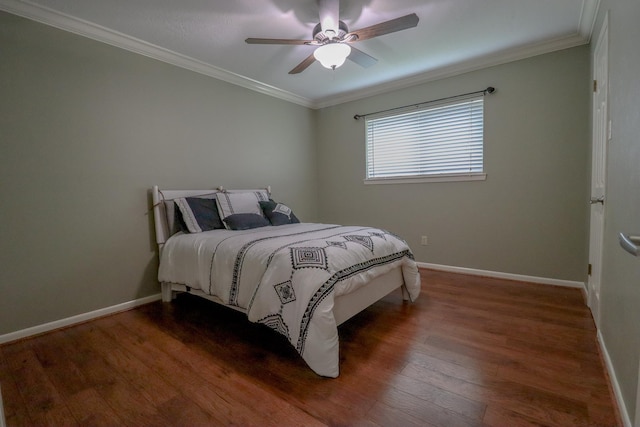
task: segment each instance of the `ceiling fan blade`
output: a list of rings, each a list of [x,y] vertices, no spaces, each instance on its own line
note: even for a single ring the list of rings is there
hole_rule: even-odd
[[[289,74],[296,74],[300,73],[310,66],[316,60],[313,53],[312,53],[299,64],[288,73]]]
[[[286,39],[280,39],[258,38],[248,38],[244,41],[248,44],[266,44],[289,45],[299,45],[310,44],[314,42],[313,40],[308,40]]]
[[[327,30],[332,30],[336,36],[339,30],[339,0],[318,0],[319,13],[319,17],[322,31],[326,34]]]
[[[417,26],[419,19],[415,13],[407,15],[377,24],[358,30],[352,32],[349,34],[354,34],[358,37],[357,41],[365,40],[387,34],[403,30]]]
[[[364,68],[367,68],[377,63],[378,61],[377,59],[359,50],[352,46],[351,47],[351,53],[347,58],[356,63]]]

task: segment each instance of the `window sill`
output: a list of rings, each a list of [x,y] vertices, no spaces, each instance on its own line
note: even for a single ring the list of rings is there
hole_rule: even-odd
[[[487,175],[484,173],[474,173],[472,174],[445,174],[433,176],[412,176],[388,178],[378,178],[364,179],[363,183],[369,185],[384,184],[402,184],[419,183],[442,182],[476,181],[485,181]]]

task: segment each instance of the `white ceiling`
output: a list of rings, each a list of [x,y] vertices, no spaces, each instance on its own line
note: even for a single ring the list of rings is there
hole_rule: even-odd
[[[312,31],[318,20],[317,0],[0,0],[1,9],[249,88],[313,108],[328,106],[401,87],[530,56],[589,43],[599,0],[341,0],[340,17],[352,31],[411,13],[416,13],[420,20],[417,27],[358,42],[354,46],[379,60],[376,65],[365,69],[350,61],[335,71],[327,70],[316,62],[300,74],[290,76],[287,72],[314,51],[312,46],[249,45],[244,42],[246,37],[312,39]]]

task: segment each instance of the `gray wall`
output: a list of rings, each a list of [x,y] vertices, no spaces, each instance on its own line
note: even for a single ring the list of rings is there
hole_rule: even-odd
[[[359,223],[386,228],[405,237],[414,251],[417,261],[501,272],[584,282],[586,278],[588,217],[586,211],[589,149],[589,48],[582,46],[485,69],[325,109],[318,111],[319,206],[321,219],[328,222]],[[353,114],[361,114],[483,89],[493,85],[498,91],[485,98],[485,161],[486,181],[381,185],[365,185],[365,146],[364,121],[354,121]],[[428,235],[429,246],[420,246],[420,235]]]
[[[640,421],[636,406],[640,349],[640,259],[632,257],[620,248],[617,237],[619,232],[640,233],[640,76],[640,27],[638,23],[640,16],[640,3],[636,0],[602,0],[592,43],[593,51],[606,12],[609,12],[609,113],[612,124],[612,138],[608,145],[603,277],[601,288],[600,332],[612,362],[630,419]]]
[[[314,111],[280,100],[5,13],[0,13],[0,206],[0,335],[158,293],[157,262],[149,209],[148,189],[155,184],[167,188],[242,188],[272,185],[275,197],[293,205],[301,218],[313,221],[316,210],[315,144],[313,138]]]

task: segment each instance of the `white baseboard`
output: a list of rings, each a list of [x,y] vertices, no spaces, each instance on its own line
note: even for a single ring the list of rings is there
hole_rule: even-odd
[[[428,263],[417,262],[418,267],[449,272],[472,275],[479,276],[496,278],[534,283],[576,288],[586,291],[586,287],[584,282],[572,281],[557,279],[523,275],[476,269]]]
[[[623,399],[622,394],[613,365],[600,331],[597,331],[597,338],[600,348],[614,393],[623,423],[624,427],[632,427],[631,419]]]
[[[156,294],[150,296],[119,304],[109,307],[55,321],[6,334],[0,336],[0,344],[9,342],[25,338],[83,322],[133,308],[142,305],[162,299],[160,294]]]
[[[161,299],[161,294],[157,294],[123,303],[113,306],[55,321],[6,334],[0,336],[0,344],[9,342],[43,333],[83,322],[118,312],[126,310]],[[585,289],[585,283],[571,281],[514,274],[452,266],[418,262],[419,267],[456,273],[498,278],[512,280],[536,283]]]

